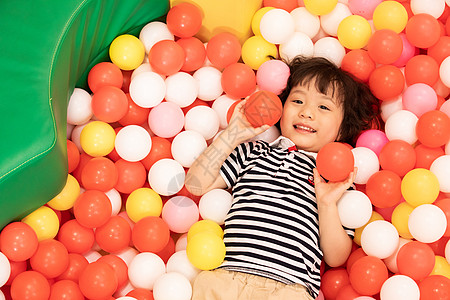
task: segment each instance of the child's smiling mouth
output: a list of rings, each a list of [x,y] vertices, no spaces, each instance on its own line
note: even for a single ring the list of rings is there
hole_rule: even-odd
[[[316,130],[306,125],[302,124],[294,124],[294,129],[295,127],[296,131],[309,133],[315,133],[316,131]]]

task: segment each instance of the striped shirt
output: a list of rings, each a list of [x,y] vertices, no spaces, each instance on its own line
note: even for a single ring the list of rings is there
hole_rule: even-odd
[[[323,255],[319,247],[319,237],[318,216],[313,179],[313,169],[315,165],[315,154],[302,151],[288,151],[288,147],[295,144],[283,136],[270,144],[264,141],[249,142],[240,145],[231,153],[222,166],[220,172],[228,187],[232,189],[233,203],[225,221],[224,241],[226,246],[226,254],[224,262],[220,267],[232,271],[244,272],[269,278],[288,284],[298,283],[306,286],[314,298],[318,296],[320,285],[320,267]],[[348,229],[348,234],[352,236],[354,231]]]

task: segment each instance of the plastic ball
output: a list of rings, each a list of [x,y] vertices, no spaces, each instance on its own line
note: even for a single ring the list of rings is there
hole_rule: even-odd
[[[168,76],[179,72],[185,61],[185,54],[183,48],[178,44],[174,41],[170,40],[162,40],[153,45],[148,54],[150,64],[153,70],[159,74]]]
[[[117,182],[118,178],[118,173],[115,164],[109,159],[105,157],[97,157],[93,158],[86,163],[81,173],[81,181],[84,188],[88,190],[100,190],[98,191],[106,192],[114,187]]]
[[[380,105],[380,115],[383,121],[386,121],[393,114],[403,109],[402,99],[402,95],[400,94],[393,98],[388,100],[382,101]]]
[[[206,57],[206,50],[204,44],[198,38],[194,37],[190,37],[186,38],[181,38],[176,41],[183,49],[185,53],[185,61],[180,71],[189,72],[195,71],[204,65]]]
[[[179,250],[172,255],[168,260],[166,266],[167,272],[177,272],[183,275],[192,283],[193,283],[196,277],[201,271],[195,267],[190,263],[185,250]]]
[[[373,20],[374,26],[377,30],[384,29],[390,29],[398,33],[402,32],[406,26],[408,21],[408,14],[404,6],[400,3],[396,1],[383,1],[376,7],[373,13]]]
[[[421,83],[429,85],[430,87],[435,85],[439,77],[439,66],[435,59],[430,56],[426,55],[417,55],[408,60],[405,67],[405,76],[406,84],[410,86],[417,83]]]
[[[414,239],[423,243],[432,243],[440,239],[446,231],[447,223],[446,217],[444,212],[440,208],[435,205],[431,204],[423,204],[416,207],[411,213],[409,217],[408,224],[409,230]]]
[[[113,63],[107,62],[100,62],[93,66],[89,72],[87,80],[88,81],[88,85],[91,91],[95,93],[101,88],[105,86],[113,86],[121,89],[123,82],[123,75],[119,67]]]
[[[373,61],[379,64],[391,64],[398,60],[402,53],[403,47],[403,43],[401,38],[399,34],[394,31],[390,29],[381,29],[374,32],[370,38],[368,44],[367,43],[368,52]]]
[[[308,37],[312,39],[318,34],[320,27],[320,18],[316,15],[312,14],[304,7],[297,7],[290,12],[290,13],[294,20],[295,28],[295,32],[300,32],[305,33]]]
[[[30,270],[21,273],[15,278],[11,285],[11,289],[10,291],[12,299],[22,299],[26,300],[37,299],[49,299],[50,295],[50,285],[47,279],[41,273],[34,271]]]
[[[200,29],[202,25],[202,12],[199,7],[191,3],[183,2],[172,7],[167,14],[166,19],[167,26],[170,32],[171,32],[176,36],[182,38],[191,37],[195,35]]]
[[[450,184],[449,180],[450,166],[450,156],[449,154],[438,157],[432,163],[430,167],[430,171],[435,175],[438,180],[439,184],[439,190],[445,193],[450,193]]]
[[[145,187],[137,189],[130,193],[127,199],[126,204],[126,211],[128,216],[133,222],[137,222],[143,218],[149,216],[160,216],[163,206],[161,197],[157,193],[151,189]]]
[[[232,201],[232,197],[230,193],[225,190],[221,189],[213,189],[204,194],[200,199],[199,204],[199,211],[202,219],[211,220],[215,222],[220,225],[223,225],[226,216],[231,206]]]
[[[380,296],[382,299],[391,300],[399,299],[399,297],[407,297],[407,299],[414,299],[419,300],[420,296],[419,288],[417,284],[414,280],[407,276],[403,275],[394,275],[386,280],[383,284],[380,291]]]
[[[162,102],[151,110],[148,117],[148,124],[152,132],[156,135],[163,138],[169,138],[173,137],[181,131],[184,125],[184,116],[183,112],[180,107],[176,104],[171,102]]]
[[[392,224],[396,227],[398,232],[400,236],[406,239],[412,239],[412,236],[410,232],[409,233],[408,222],[409,216],[414,209],[415,208],[406,202],[402,202],[396,206],[392,213],[391,220]]]
[[[115,253],[124,249],[129,245],[131,238],[131,228],[129,224],[125,219],[120,216],[112,216],[106,223],[101,226],[96,228],[95,233],[95,239],[100,248],[105,251],[109,253]]]
[[[145,158],[149,153],[152,145],[151,138],[149,134],[143,127],[136,125],[129,125],[122,128],[117,134],[115,141],[115,149],[121,158],[127,161],[134,162],[139,161]]]
[[[426,146],[431,147],[439,147],[445,145],[449,141],[450,137],[450,118],[444,112],[436,110],[430,110],[432,111],[425,112],[419,119],[416,126],[416,130],[419,141]]]
[[[193,76],[199,83],[199,87],[198,98],[205,101],[210,101],[214,100],[223,94],[223,90],[221,82],[222,74],[216,67],[206,66],[201,68],[194,72]]]
[[[409,41],[415,46],[419,48],[428,48],[432,46],[439,41],[440,33],[440,27],[438,21],[432,16],[428,14],[424,13],[420,13],[413,16],[408,20],[405,30],[406,35]]]
[[[392,65],[383,65],[376,68],[371,74],[369,78],[369,86],[373,94],[379,99],[383,101],[386,100],[391,99],[401,94],[404,88],[405,80],[403,74],[400,69]]]
[[[388,272],[387,268],[381,259],[373,256],[364,256],[355,261],[349,273],[349,277],[351,285],[356,292],[360,294],[367,295],[374,295],[380,292],[381,288],[383,284],[388,278]]]
[[[176,104],[181,107],[186,107],[190,105],[194,102],[197,97],[199,88],[198,83],[190,74],[183,72],[179,72],[167,77],[165,81],[166,85],[166,93],[165,100]]]
[[[213,109],[208,106],[204,106],[200,105],[192,108],[186,113],[185,118],[185,122],[184,126],[185,130],[199,132],[205,140],[209,140],[215,136],[219,129],[220,124],[218,115]]]
[[[333,181],[342,181],[349,176],[350,172],[352,172],[354,167],[354,159],[353,154],[348,146],[342,143],[334,142],[327,144],[319,150],[316,161],[317,169],[322,176],[326,179]]]
[[[133,101],[139,106],[145,108],[149,108],[154,107],[161,103],[165,96],[166,92],[166,88],[164,80],[161,76],[154,72],[144,72],[137,75],[131,81],[129,89],[130,96]]]
[[[378,157],[374,151],[368,148],[364,147],[357,147],[351,150],[353,154],[355,163],[354,164],[358,169],[354,183],[359,184],[366,184],[370,177],[375,173],[379,171],[379,162]]]
[[[381,168],[385,170],[389,170],[394,172],[402,177],[408,172],[414,168],[416,160],[416,155],[413,147],[408,143],[402,140],[391,140],[383,147],[380,153],[379,158]]]
[[[83,254],[89,251],[92,247],[94,243],[95,239],[93,228],[89,228],[82,225],[75,219],[71,219],[64,223],[61,227],[58,233],[58,239],[66,248],[69,253],[74,253]]]
[[[78,285],[78,284],[71,280],[60,280],[51,285],[51,289],[50,296],[49,300],[66,299],[82,300],[84,297]]]
[[[132,260],[128,268],[128,273],[129,279],[132,285],[137,288],[142,288],[152,290],[156,280],[165,273],[165,265],[162,259],[157,255],[153,253],[147,252],[143,252],[136,255]]]
[[[227,115],[230,108],[236,101],[232,99],[226,95],[222,95],[217,98],[212,104],[211,108],[215,111],[219,119],[219,128],[223,128],[227,127],[228,123]]]
[[[67,120],[68,124],[79,125],[84,124],[90,120],[93,114],[91,105],[92,97],[88,92],[83,89],[79,88],[75,88],[69,99],[69,102],[67,108]]]
[[[380,170],[373,174],[368,180],[366,184],[366,193],[375,207],[386,208],[394,206],[401,201],[401,179],[399,175],[391,171],[387,170]]]
[[[116,184],[114,187],[115,190],[122,193],[129,194],[135,190],[144,186],[147,178],[147,172],[144,166],[141,162],[132,162],[120,159],[114,163],[117,170],[118,175],[118,179]],[[119,211],[120,209],[121,202],[119,198]]]
[[[96,261],[96,262],[91,263],[84,269],[80,275],[79,280],[79,286],[81,291],[85,297],[93,299],[99,299],[109,297],[117,290],[118,282],[114,270],[110,265],[105,262]]]
[[[372,214],[372,205],[369,198],[363,193],[359,191],[353,190],[348,190],[350,191],[345,191],[337,203],[337,207],[340,219],[343,226],[350,228],[358,228],[366,224],[369,220]]]
[[[67,142],[67,146],[68,166],[68,173],[72,173],[77,167],[79,163],[80,159],[80,152],[74,142],[68,139]],[[69,134],[68,132],[68,136],[70,136]]]
[[[431,275],[441,275],[447,277],[445,278],[449,278],[450,276],[450,265],[445,258],[445,257],[438,255],[436,255],[435,258],[435,268],[434,266],[432,273],[431,271]]]
[[[47,205],[57,210],[66,210],[72,208],[76,200],[80,193],[80,186],[77,180],[70,174],[68,173],[66,183],[64,187],[58,195],[57,195],[48,202]]]
[[[339,41],[339,40],[333,37],[323,37],[316,41],[314,45],[314,56],[319,57],[323,57],[329,60],[339,67],[341,66],[341,63],[346,52],[344,47]]]
[[[439,73],[440,79],[444,84],[445,86],[450,87],[450,57],[449,59],[448,57],[444,59],[440,65],[439,69]]]
[[[281,117],[282,112],[283,108],[281,101],[277,95],[271,92],[262,90],[254,93],[248,98],[245,104],[244,109],[244,113],[246,117],[250,124],[254,127],[259,127],[263,125],[267,125],[272,126],[278,122]]]
[[[145,50],[144,46],[140,40],[136,37],[132,35],[128,34],[124,34],[117,37],[113,40],[110,46],[109,50],[109,54],[111,61],[121,69],[124,70],[132,70],[136,68],[143,62],[145,54]]]
[[[270,60],[272,57],[275,58],[278,56],[278,51],[277,47],[273,44],[266,41],[263,37],[259,36],[252,36],[246,40],[242,46],[242,51],[241,53],[243,62],[251,67],[252,69],[257,70],[260,66],[263,63]]]
[[[180,163],[183,167],[188,168],[192,165],[196,158],[207,148],[207,144],[205,139],[199,132],[191,130],[186,130],[179,133],[173,140],[171,147],[171,151],[174,159]]]
[[[409,42],[407,38],[405,33],[401,32],[399,35],[402,40],[403,47],[402,48],[402,52],[400,56],[393,64],[394,66],[399,67],[404,67],[411,58],[418,54],[418,49]]]
[[[450,54],[450,37],[445,35],[440,37],[437,43],[427,49],[427,55],[435,59],[436,62],[440,65],[444,59],[448,57]]]
[[[373,13],[376,7],[381,3],[382,3],[382,0],[349,0],[348,2],[348,6],[352,14],[356,14],[361,16],[368,20],[371,20],[373,16]]]
[[[422,116],[426,112],[436,109],[437,103],[437,97],[436,93],[433,88],[426,84],[422,83],[416,83],[411,85],[406,88],[403,94],[403,104],[406,109],[414,113],[418,117]]]
[[[50,208],[45,206],[41,206],[23,218],[21,221],[25,223],[30,226],[35,232],[39,242],[46,239],[50,239],[54,238],[57,234],[59,229],[59,221],[58,217],[54,211]]]
[[[154,299],[152,291],[151,291],[147,289],[139,288],[135,288],[127,293],[127,297],[132,297],[139,300],[150,300]],[[133,299],[126,299],[129,300],[135,300]]]
[[[262,16],[260,23],[260,28],[261,36],[270,43],[275,44],[280,44],[284,42],[294,33],[295,29],[295,25],[293,17],[285,10],[277,8],[269,10]]]
[[[334,9],[329,13],[320,17],[320,19],[321,29],[326,33],[331,36],[332,36],[336,37],[337,35],[339,24],[346,18],[352,15],[347,5],[342,3],[337,3]]]
[[[8,260],[13,261],[24,261],[28,259],[33,255],[36,250],[38,246],[38,239],[36,233],[31,226],[23,222],[12,222],[5,226],[2,230],[0,236],[0,248],[1,252],[6,256]]]
[[[96,157],[104,156],[110,153],[114,148],[114,143],[116,135],[114,130],[111,125],[105,122],[99,121],[94,121],[89,123],[83,128],[81,132],[80,139],[81,146],[86,153],[91,156]]]
[[[443,300],[449,297],[450,284],[450,279],[444,276],[440,275],[431,275],[422,280],[419,284],[420,296],[425,300],[431,300],[438,299]]]
[[[222,85],[223,91],[233,98],[244,98],[249,95],[253,93],[256,88],[256,76],[253,70],[248,66],[242,63],[235,63],[226,67],[222,73],[221,83]]]
[[[82,225],[89,228],[95,228],[100,226],[106,223],[111,216],[112,208],[111,203],[105,193],[97,190],[87,190],[80,195],[76,201],[73,208],[74,215],[78,222]]]
[[[386,136],[386,135],[383,131],[375,129],[368,129],[370,130],[363,131],[358,138],[356,142],[356,147],[365,147],[370,149],[376,153],[378,155],[383,147],[389,140]]]
[[[346,53],[342,60],[341,67],[344,70],[350,73],[357,78],[364,82],[368,81],[370,75],[375,68],[375,63],[370,57],[367,50],[360,49],[356,49],[350,51]]]
[[[261,64],[257,71],[256,76],[256,80],[258,87],[262,90],[269,91],[278,95],[285,88],[290,72],[289,68],[286,63],[280,60],[270,60]]]
[[[180,191],[184,184],[185,176],[185,172],[183,166],[178,162],[172,159],[161,159],[153,164],[149,171],[148,178],[149,183],[152,189],[156,192],[161,195],[168,196],[175,194]]]
[[[412,13],[415,15],[422,13],[425,13],[430,15],[437,19],[442,15],[446,6],[446,4],[444,0],[435,1],[431,3],[426,1],[420,0],[412,0],[410,4]]]
[[[214,35],[208,42],[206,49],[206,53],[207,57],[213,66],[217,67],[218,69],[222,69],[234,63],[237,63],[241,55],[241,45],[238,38],[233,33],[227,32],[223,32]]]
[[[408,276],[413,279],[417,281],[422,280],[430,274],[434,267],[435,263],[435,254],[430,246],[424,243],[417,241],[413,241],[406,244],[398,251],[397,260],[398,269],[400,274]]]
[[[153,45],[159,41],[167,39],[168,40],[174,40],[174,35],[170,31],[167,26],[167,24],[159,21],[154,21],[145,25],[141,30],[139,34],[139,38],[143,44],[145,49],[145,52],[148,53]]]
[[[279,49],[280,57],[287,62],[291,61],[294,57],[300,55],[304,56],[309,57],[313,56],[314,52],[314,45],[310,37],[308,37],[305,33],[299,32],[294,32],[287,41],[279,45]]]
[[[171,142],[168,140],[164,138],[156,136],[152,136],[152,147],[149,154],[141,162],[144,166],[147,171],[148,171],[153,164],[157,161],[164,158],[173,158],[171,152]]]
[[[159,217],[153,216],[148,216],[141,219],[135,224],[133,228],[131,237],[135,248],[141,252],[151,252],[156,253],[164,249],[168,242],[169,242],[170,234],[169,228],[165,221]]]
[[[338,292],[343,286],[350,284],[347,271],[343,268],[334,268],[328,270],[324,272],[321,278],[321,291],[326,299],[335,299]]]
[[[435,159],[445,154],[444,150],[440,147],[431,148],[421,144],[419,144],[414,148],[416,153],[416,163],[415,168],[419,168],[430,169],[431,165]]]
[[[199,233],[206,232],[210,232],[214,234],[218,237],[222,239],[224,234],[223,230],[219,224],[211,220],[205,219],[199,221],[192,225],[188,232],[187,239],[188,241],[195,235]]]
[[[381,220],[377,220],[367,225],[364,229],[361,236],[361,245],[365,253],[370,256],[374,256],[379,258],[384,259],[388,257],[394,253],[397,249],[399,244],[399,235],[394,225],[387,221]]]
[[[186,252],[190,262],[197,268],[203,270],[210,270],[216,268],[223,262],[225,255],[225,245],[222,239],[212,232],[205,231],[196,234],[189,238],[186,250]]]
[[[128,100],[125,94],[121,89],[114,86],[105,86],[100,88],[96,91],[92,97],[91,106],[92,104],[92,110],[97,119],[104,122],[111,123],[116,122],[122,118],[127,113],[128,107]]]
[[[399,243],[398,249],[389,257],[383,260],[390,272],[394,273],[398,273],[399,272],[397,264],[397,256],[399,251],[403,246],[404,245],[412,241],[401,237]]]
[[[406,142],[410,144],[414,144],[418,138],[416,132],[416,127],[418,120],[417,116],[414,112],[404,109],[406,110],[400,110],[390,115],[385,122],[385,132],[386,136],[390,141],[395,140],[401,140]]]
[[[330,13],[334,8],[338,2],[337,0],[322,0],[318,1],[308,0],[304,0],[304,5],[308,11],[315,15],[324,15]]]
[[[176,196],[169,199],[164,205],[162,212],[162,217],[169,227],[172,232],[181,233],[188,232],[189,228],[196,222],[197,222],[199,217],[199,213],[198,208],[195,202],[191,199],[187,197],[183,196]]]
[[[356,15],[352,15],[343,19],[339,24],[337,31],[337,35],[340,42],[343,46],[349,49],[359,49],[364,47],[367,45],[372,34],[372,30],[367,20],[360,16]]]
[[[65,246],[60,242],[56,240],[52,239],[48,239],[40,241],[36,251],[30,259],[30,264],[32,269],[43,274],[47,278],[54,278],[62,274],[66,269],[69,263],[68,252]]]
[[[159,277],[155,282],[153,288],[153,296],[155,300],[173,299],[174,300],[187,300],[191,299],[192,293],[192,287],[189,281],[186,277],[179,273],[175,272],[169,272]]]

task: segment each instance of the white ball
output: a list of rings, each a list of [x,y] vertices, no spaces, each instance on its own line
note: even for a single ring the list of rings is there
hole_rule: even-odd
[[[6,298],[3,292],[0,290],[0,300],[5,300]]]
[[[283,9],[274,8],[266,12],[262,17],[260,23],[260,31],[263,38],[269,42],[273,44],[281,44],[287,41],[292,34],[294,33],[295,29],[295,23],[293,18],[290,13]]]
[[[385,125],[385,130],[386,136],[390,141],[395,140],[402,140],[410,144],[414,144],[418,138],[416,132],[416,125],[418,121],[418,117],[410,111],[406,110],[401,110],[394,113],[386,120]]]
[[[187,233],[184,233],[178,238],[175,244],[175,251],[178,252],[184,250],[186,250],[187,244]]]
[[[446,230],[447,225],[447,221],[445,213],[437,206],[432,204],[423,204],[418,206],[413,210],[409,216],[408,223],[408,228],[412,236],[417,240],[424,243],[432,243],[440,239],[444,234]]]
[[[9,261],[7,257],[1,251],[0,253],[0,287],[2,287],[8,280],[10,276],[11,272],[11,266]]]
[[[122,201],[120,193],[115,189],[113,188],[105,193],[110,201],[111,203],[112,208],[112,212],[111,214],[112,216],[116,215],[120,212],[122,205]]]
[[[115,255],[122,259],[126,264],[129,267],[131,263],[135,256],[139,253],[135,248],[131,247],[126,247],[126,248],[118,252],[114,253],[114,255]]]
[[[287,40],[280,45],[279,50],[281,58],[289,62],[291,60],[297,55],[301,55],[307,57],[312,57],[314,53],[314,45],[310,37],[304,33],[300,32],[294,32]]]
[[[407,239],[399,237],[399,245],[397,249],[392,255],[387,258],[383,260],[388,269],[394,274],[399,272],[397,264],[397,259],[398,253],[402,246],[412,241],[412,240]]]
[[[158,42],[162,40],[174,40],[174,35],[170,31],[165,23],[158,21],[154,21],[145,25],[140,31],[139,38],[143,44],[145,48],[146,53],[148,53],[152,46]]]
[[[293,19],[294,19],[295,29],[296,32],[302,32],[312,39],[319,32],[320,26],[320,21],[319,17],[310,13],[306,8],[302,6],[303,7],[298,7],[292,10],[290,13]]]
[[[136,298],[128,296],[125,296],[121,297],[115,299],[117,300],[136,300]]]
[[[141,252],[135,256],[128,267],[128,276],[131,283],[135,288],[153,289],[154,284],[157,279],[164,274],[166,270],[164,261],[160,258],[157,254],[148,252]]]
[[[200,272],[201,270],[197,268],[191,264],[188,258],[185,250],[181,250],[176,252],[171,256],[167,262],[166,266],[167,272],[177,272],[183,275],[192,283],[193,283],[196,277]]]
[[[341,66],[342,60],[346,53],[345,49],[340,42],[336,38],[332,37],[325,37],[316,41],[314,48],[314,57],[323,57],[329,60],[339,67]]]
[[[74,142],[80,152],[80,153],[84,153],[84,151],[81,145],[80,139],[82,130],[90,121],[84,124],[75,126],[72,131],[71,135],[71,139],[73,143]]]
[[[436,176],[439,182],[440,191],[446,193],[450,193],[450,156],[448,153],[447,155],[443,155],[435,159],[432,163],[430,167],[430,171]]]
[[[368,148],[364,147],[356,147],[351,150],[353,154],[354,158],[354,165],[358,168],[357,171],[355,181],[356,184],[366,184],[369,178],[375,173],[379,171],[380,166],[378,157],[374,151]]]
[[[150,64],[150,63],[146,62],[148,63],[143,63],[135,69],[132,71],[131,78],[130,76],[131,81],[138,75],[145,72],[153,72],[153,70]],[[164,80],[165,78],[165,76],[160,74],[159,74]]]
[[[379,258],[384,259],[390,256],[398,249],[399,241],[399,235],[397,230],[394,225],[387,221],[381,220],[377,220],[370,223],[365,226],[361,235],[361,246],[366,254],[370,256],[374,256]]]
[[[342,20],[349,16],[353,15],[347,5],[341,3],[337,3],[334,9],[329,13],[321,16],[320,19],[321,26],[324,31],[328,34],[332,36],[337,36],[337,31],[338,27]]]
[[[185,124],[184,126],[186,130],[191,130],[195,131],[199,133],[207,140],[213,138],[219,129],[220,123],[219,118],[216,112],[212,108],[202,105],[194,107],[187,112],[185,116]]]
[[[213,102],[213,103],[211,107],[217,114],[219,118],[219,120],[220,128],[224,128],[228,126],[227,117],[227,113],[229,109],[233,104],[236,100],[229,97],[229,96],[225,94],[220,96]]]
[[[187,278],[181,274],[176,272],[170,272],[165,274],[158,278],[154,284],[153,291],[153,296],[155,300],[190,300],[192,295],[192,288],[191,284]]]
[[[205,101],[210,101],[214,100],[220,96],[223,92],[221,81],[222,74],[219,70],[214,67],[210,66],[206,66],[200,68],[194,72],[193,77],[197,80],[199,85],[198,98]]]
[[[337,203],[337,207],[340,219],[343,226],[350,228],[358,228],[363,226],[369,221],[372,214],[372,205],[367,195],[362,192],[355,190],[349,190],[344,192],[344,193]]]
[[[444,85],[450,88],[450,56],[449,56],[443,60],[439,68],[439,75],[441,80]]]
[[[136,125],[129,125],[122,128],[117,134],[115,140],[115,149],[118,155],[123,159],[127,161],[134,162],[139,161],[145,158],[150,152],[152,144],[151,137],[149,133],[145,129],[140,126]]]
[[[198,85],[198,81],[191,75],[185,72],[178,72],[174,74],[167,77],[165,81],[166,87],[166,94],[165,99],[178,105],[183,108],[189,106],[194,102],[197,97],[199,89]]]
[[[403,275],[393,275],[386,280],[383,284],[381,288],[380,294],[380,298],[384,300],[396,300],[401,299],[416,300],[420,300],[420,291],[418,286],[416,282],[411,278],[407,276]]]
[[[93,245],[92,249],[84,253],[83,254],[83,255],[89,263],[91,263],[96,261],[102,256],[98,251],[94,250],[91,250],[96,247],[95,246],[96,243],[94,243],[94,247]]]
[[[91,107],[92,96],[88,92],[83,89],[79,88],[75,88],[71,96],[70,96],[67,108],[67,123],[74,125],[80,125],[84,124],[90,120],[93,115],[92,106]]]
[[[189,130],[184,131],[176,135],[172,142],[171,146],[171,150],[173,158],[181,164],[184,168],[190,168],[193,163],[196,159],[207,147],[207,143],[204,137],[199,133],[195,131]]]
[[[130,83],[129,89],[129,93],[131,98],[138,106],[146,108],[150,108],[155,106],[162,102],[165,96],[166,92],[166,88],[164,79],[158,74],[154,72],[142,72],[133,78]]]
[[[148,179],[151,188],[160,195],[169,196],[173,195],[179,192],[182,188],[184,184],[185,176],[185,172],[183,167],[180,163],[175,160],[165,158],[167,159],[161,159],[155,162],[149,170]]]
[[[280,132],[278,128],[275,125],[270,127],[267,130],[250,139],[250,141],[253,141],[262,140],[267,142],[270,143],[274,141],[280,136]]]
[[[392,99],[386,100],[381,102],[380,107],[380,114],[382,119],[386,122],[387,119],[393,114],[403,109],[402,93],[398,96]]]
[[[431,1],[427,0],[411,0],[410,3],[411,10],[413,13],[415,15],[423,13],[428,14],[432,16],[437,19],[442,15],[445,9],[446,4],[445,0],[435,0]]]
[[[220,225],[224,224],[224,221],[232,203],[232,195],[227,191],[223,189],[212,189],[206,193],[200,198],[199,205],[199,212],[203,219],[208,219],[214,221]]]

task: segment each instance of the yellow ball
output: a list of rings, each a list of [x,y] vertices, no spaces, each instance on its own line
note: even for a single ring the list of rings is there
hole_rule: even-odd
[[[450,265],[447,261],[445,257],[437,255],[435,257],[435,265],[430,275],[441,275],[447,277],[449,280],[450,278]]]
[[[405,200],[411,205],[415,207],[424,204],[430,204],[434,202],[437,198],[440,191],[439,182],[437,178],[430,170],[421,168],[417,168],[408,172],[403,178],[401,184],[401,192]]]
[[[375,9],[373,15],[373,23],[376,30],[385,29],[390,29],[398,33],[402,32],[406,26],[408,19],[408,13],[403,5],[396,1],[382,1]]]
[[[397,230],[400,236],[406,239],[412,239],[413,237],[410,232],[409,229],[408,224],[408,220],[411,213],[414,209],[415,208],[406,202],[402,202],[396,206],[392,213],[391,222]]]
[[[57,215],[51,208],[46,206],[42,206],[31,213],[22,219],[22,221],[32,227],[38,238],[38,242],[46,239],[50,239],[54,238],[57,234],[59,229],[59,220]]]
[[[218,267],[223,262],[225,255],[226,250],[225,245],[222,239],[212,232],[204,231],[206,232],[201,232],[191,237],[188,241],[186,249],[187,256],[192,265],[199,269],[204,270],[210,270]]]
[[[353,50],[362,48],[366,46],[372,34],[372,30],[370,25],[368,21],[364,17],[357,15],[352,15],[347,17],[342,20],[338,27],[337,34],[338,39],[342,45],[346,48]]]
[[[116,135],[114,130],[110,124],[100,121],[94,121],[89,123],[82,129],[80,137],[80,142],[83,149],[87,154],[91,156],[96,157],[104,156],[108,154],[114,149],[115,143],[115,139]]]
[[[251,27],[254,34],[255,35],[261,35],[260,28],[261,19],[265,13],[275,8],[273,7],[264,7],[260,9],[253,15],[251,23]]]
[[[128,34],[124,34],[117,37],[113,40],[110,46],[109,51],[110,58],[113,63],[123,70],[133,70],[142,64],[145,56],[145,49],[143,44],[137,37]]]
[[[140,188],[135,190],[128,196],[126,204],[126,211],[128,216],[132,221],[137,222],[143,218],[149,216],[155,216],[157,217],[161,215],[163,205],[160,195],[153,190],[149,188]]]
[[[242,59],[244,63],[252,68],[252,69],[257,70],[262,63],[271,59],[270,57],[277,58],[278,52],[277,47],[273,44],[267,41],[261,36],[253,36],[246,40],[243,45],[241,51]]]
[[[65,185],[63,189],[60,193],[47,203],[47,205],[54,209],[59,210],[66,210],[72,208],[74,204],[80,193],[80,186],[77,180],[70,174],[68,174],[67,180]]]
[[[224,233],[221,227],[215,222],[211,220],[205,219],[197,222],[193,224],[190,228],[188,232],[187,239],[189,243],[190,238],[199,233],[204,232],[211,232],[215,234],[217,236],[222,239],[224,234]]]
[[[373,211],[371,216],[368,222],[363,226],[359,228],[355,229],[354,239],[353,239],[356,244],[360,246],[361,246],[361,236],[362,232],[367,225],[372,222],[378,220],[384,220],[384,219],[381,214],[377,213],[378,212]]]
[[[338,1],[339,0],[304,0],[304,4],[306,9],[311,13],[315,15],[322,15],[330,13],[335,7],[337,5]]]

